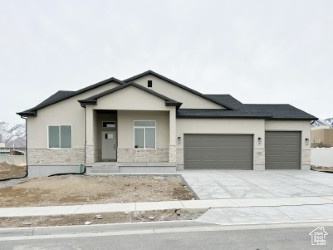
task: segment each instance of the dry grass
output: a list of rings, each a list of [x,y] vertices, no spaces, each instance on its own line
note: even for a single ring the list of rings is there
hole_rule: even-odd
[[[195,194],[190,191],[180,176],[169,176],[167,177],[157,176],[89,176],[68,175],[64,176],[43,177],[32,179],[28,179],[16,185],[0,188],[0,207],[42,206],[57,205],[82,204],[93,203],[101,203],[142,202],[162,201],[177,200],[188,200],[196,198]]]

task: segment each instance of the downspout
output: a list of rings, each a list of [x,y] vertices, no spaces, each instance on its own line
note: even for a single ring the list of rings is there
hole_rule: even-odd
[[[26,149],[25,147],[26,151],[25,153],[26,155],[26,173],[24,177],[23,178],[27,177],[28,175],[28,150],[27,152],[28,146],[28,130],[27,117],[22,117],[25,121],[25,125],[26,141]]]
[[[21,177],[14,177],[10,178],[0,179],[0,181],[5,181],[19,179],[23,179],[27,177],[28,175],[28,159],[27,144],[28,146],[27,140],[28,136],[27,135],[28,132],[27,127],[27,118],[22,116],[20,117],[25,120],[25,125],[26,141],[26,145],[25,149],[26,151],[25,155],[26,159],[26,166],[25,175]]]
[[[87,142],[86,127],[86,107],[84,106],[85,111],[85,115],[84,128],[85,137],[84,150],[84,163],[86,163],[86,152]]]

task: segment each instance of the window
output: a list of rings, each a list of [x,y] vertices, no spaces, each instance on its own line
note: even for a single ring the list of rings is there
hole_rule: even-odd
[[[151,88],[152,86],[152,80],[148,80],[147,85],[147,86]]]
[[[136,120],[138,121],[134,121],[134,147],[137,148],[155,148],[155,135],[156,125],[155,121],[145,120]]]
[[[103,121],[102,123],[102,127],[105,128],[115,128],[116,126],[116,122],[112,121]]]
[[[66,125],[63,125],[59,126],[49,126],[48,129],[48,143],[49,148],[71,148],[71,126]]]

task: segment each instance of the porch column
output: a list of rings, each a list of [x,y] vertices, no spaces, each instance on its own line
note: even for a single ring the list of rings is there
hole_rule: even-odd
[[[85,137],[86,143],[85,154],[86,160],[85,158],[86,163],[91,163],[95,162],[95,144],[94,146],[95,138],[95,114],[93,108],[89,105],[87,105],[86,108],[86,134],[86,139]]]
[[[176,108],[174,107],[172,107],[169,112],[169,162],[171,163],[175,163],[177,162],[176,151]]]

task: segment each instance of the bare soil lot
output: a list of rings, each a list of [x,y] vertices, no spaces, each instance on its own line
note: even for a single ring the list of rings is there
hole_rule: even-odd
[[[0,163],[0,180],[3,179],[18,177],[22,177],[25,176],[26,172],[26,167],[24,166],[18,166],[5,163]]]
[[[122,212],[112,213],[88,214],[69,215],[63,216],[46,216],[22,217],[0,218],[0,227],[26,227],[49,226],[63,226],[76,225],[95,224],[120,223],[131,222],[141,222],[164,221],[187,220],[195,220],[207,210],[205,209],[170,209],[168,210],[145,211],[137,212],[130,212],[126,213]]]
[[[143,202],[181,200],[187,200],[196,199],[195,195],[187,186],[180,176],[89,176],[67,175],[65,176],[58,176],[27,179],[18,184],[0,188],[0,207],[44,206],[55,205],[83,204],[94,203],[100,203]]]

